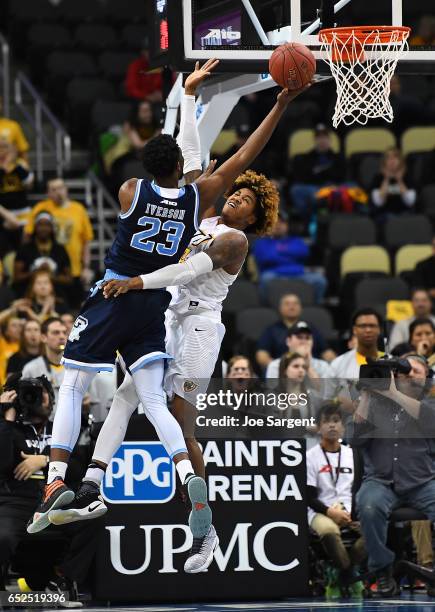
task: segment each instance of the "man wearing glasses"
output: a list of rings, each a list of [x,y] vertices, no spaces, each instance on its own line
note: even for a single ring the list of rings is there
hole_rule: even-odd
[[[367,363],[367,358],[375,360],[384,354],[378,351],[378,341],[382,331],[383,322],[381,316],[372,308],[367,307],[359,310],[352,316],[352,332],[356,339],[356,348],[346,352],[338,357],[330,364],[333,371],[333,377],[337,378],[358,379],[360,366]]]

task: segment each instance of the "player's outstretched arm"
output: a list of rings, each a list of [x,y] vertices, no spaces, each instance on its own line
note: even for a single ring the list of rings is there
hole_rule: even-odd
[[[207,179],[198,179],[197,184],[200,192],[201,200],[201,209],[202,211],[211,206],[213,206],[220,196],[224,194],[233,184],[235,180],[243,171],[247,169],[255,158],[256,158],[266,145],[285,111],[289,102],[295,98],[310,86],[310,84],[300,89],[291,91],[284,89],[278,94],[276,103],[269,113],[260,125],[251,135],[242,147]]]
[[[174,264],[155,271],[151,273],[126,280],[110,280],[103,287],[104,298],[114,297],[132,290],[164,288],[168,286],[187,285],[198,277],[215,269],[222,268],[230,274],[237,274],[245,259],[248,249],[248,243],[245,236],[237,232],[228,232],[216,238],[213,243],[207,251],[196,254],[182,263]]]
[[[181,103],[181,113],[180,130],[177,141],[182,151],[184,162],[183,172],[186,183],[192,183],[202,174],[200,142],[196,119],[196,112],[195,97],[197,88],[212,72],[219,62],[219,60],[211,58],[201,68],[198,61],[196,63],[194,71],[186,77],[184,94]]]

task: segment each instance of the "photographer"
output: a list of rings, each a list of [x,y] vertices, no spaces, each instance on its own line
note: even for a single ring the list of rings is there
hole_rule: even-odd
[[[16,375],[8,381],[8,390],[0,394],[0,572],[4,571],[23,540],[30,541],[36,536],[27,536],[26,526],[40,500],[46,480],[46,472],[51,440],[52,424],[49,420],[54,400],[53,388],[45,376],[33,379],[21,379]],[[55,542],[56,550],[34,560],[22,570],[30,587],[39,590],[47,589],[55,593],[68,593],[68,607],[82,607],[78,601],[75,581],[82,584],[86,579],[95,554],[98,531],[94,525],[70,525],[50,528],[47,542],[41,542],[41,538],[35,540],[35,547],[47,546],[55,534],[61,537]],[[87,441],[86,447],[76,446],[67,475],[69,486],[79,483],[91,456],[91,448]],[[85,414],[81,430],[88,441],[89,416]],[[5,576],[0,573],[0,590],[5,590]]]
[[[425,358],[418,355],[410,355],[396,374],[392,376],[389,388],[382,384],[386,380],[381,378],[362,381],[362,391],[358,407],[355,413],[350,441],[352,445],[361,447],[364,461],[364,481],[357,495],[357,510],[367,548],[369,569],[375,573],[377,578],[377,593],[384,597],[394,596],[399,590],[392,576],[394,553],[386,546],[388,519],[393,509],[400,506],[409,506],[424,513],[430,521],[435,521],[435,486],[430,437],[435,436],[435,398],[425,397],[429,370]]]
[[[41,377],[37,379],[28,379],[18,389],[19,399],[16,390],[3,391],[0,397],[0,569],[11,558],[19,543],[24,538],[26,524],[40,498],[45,482],[44,470],[48,464],[49,448],[52,424],[48,421],[54,398],[52,387],[46,378]],[[4,577],[0,577],[0,590],[4,590]],[[15,386],[18,381],[14,380],[11,386]]]

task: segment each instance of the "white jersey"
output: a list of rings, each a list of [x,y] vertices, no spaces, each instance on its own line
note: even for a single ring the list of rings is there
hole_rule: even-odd
[[[352,510],[352,489],[354,478],[354,463],[353,452],[351,448],[342,444],[339,452],[330,452],[324,453],[320,444],[318,444],[309,450],[306,455],[307,475],[307,486],[312,486],[317,488],[318,492],[318,499],[327,506],[331,506],[335,503],[341,502],[350,514]],[[310,508],[308,508],[308,521],[310,525],[316,513]]]
[[[229,288],[236,279],[238,275],[232,275],[221,269],[216,269],[195,279],[187,285],[180,286],[176,292],[172,292],[174,296],[169,309],[176,315],[214,313],[218,316],[222,309],[222,304],[228,293]],[[216,237],[230,231],[243,234],[240,230],[236,230],[218,222],[221,217],[212,217],[202,221],[199,229],[193,237],[181,261],[203,251],[207,251]]]

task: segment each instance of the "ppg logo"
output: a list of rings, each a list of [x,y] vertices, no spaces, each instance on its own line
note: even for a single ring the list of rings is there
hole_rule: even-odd
[[[166,452],[162,444],[158,442],[124,442],[118,450],[107,469],[102,488],[103,497],[110,503],[165,503],[173,497],[175,490],[175,466]]]

